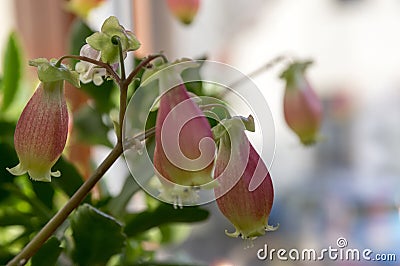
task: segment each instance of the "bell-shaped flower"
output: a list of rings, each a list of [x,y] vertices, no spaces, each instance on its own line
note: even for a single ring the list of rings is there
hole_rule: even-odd
[[[167,67],[156,73],[159,82],[160,94],[158,111],[156,123],[156,143],[154,155],[154,164],[156,173],[164,187],[162,195],[166,200],[178,198],[178,205],[186,201],[195,201],[196,197],[191,188],[195,188],[206,184],[213,181],[212,174],[213,165],[215,154],[215,145],[212,134],[210,125],[206,117],[188,93],[181,77],[180,73],[184,68],[193,66],[193,62],[178,64]]]
[[[33,180],[40,181],[51,182],[51,176],[59,177],[60,171],[51,172],[52,167],[58,159],[64,149],[66,142],[68,130],[68,113],[63,90],[63,80],[50,83],[40,83],[38,87],[21,114],[17,124],[14,136],[14,145],[20,162],[16,167],[6,170],[15,175],[21,175],[27,172]]]
[[[198,11],[200,3],[200,0],[167,0],[167,5],[173,15],[179,20],[183,23],[187,25],[191,23],[196,15]]]
[[[15,175],[21,175],[27,173],[34,180],[38,181],[51,182],[51,176],[59,177],[61,173],[58,171],[52,172],[51,169],[61,155],[66,143],[68,131],[68,112],[64,92],[64,80],[68,81],[74,85],[79,86],[78,74],[61,65],[57,65],[53,62],[49,62],[45,59],[38,59],[30,62],[31,65],[38,67],[38,75],[41,82],[33,95],[23,110],[21,115],[17,123],[14,138],[14,146],[19,159],[19,164],[13,168],[6,170]]]
[[[248,119],[240,117],[235,117],[222,121],[217,127],[213,129],[215,137],[219,141],[217,158],[215,165],[214,178],[216,178],[218,185],[214,190],[218,207],[222,213],[234,226],[236,231],[232,233],[225,232],[227,235],[233,237],[240,237],[251,240],[257,237],[265,234],[265,231],[273,231],[277,228],[267,224],[273,203],[274,193],[271,177],[265,164],[246,136],[245,129],[254,130],[254,123],[251,116]],[[215,134],[218,130],[219,128],[219,133]]]
[[[286,87],[284,97],[284,116],[288,125],[298,136],[304,145],[309,145],[313,144],[318,140],[320,127],[322,118],[322,105],[320,100],[308,81],[305,76],[305,69],[312,63],[308,61],[309,62],[296,62],[292,64],[282,73],[281,78],[286,81]]]

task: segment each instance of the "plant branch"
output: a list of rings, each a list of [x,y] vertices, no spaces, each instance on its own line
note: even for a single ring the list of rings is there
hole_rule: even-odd
[[[91,176],[75,193],[66,204],[39,232],[24,248],[21,252],[10,261],[6,266],[20,266],[25,265],[28,261],[40,248],[55,231],[68,217],[73,210],[78,207],[81,202],[101,178],[119,157],[123,151],[122,146],[119,142]]]
[[[146,58],[142,60],[139,64],[130,74],[126,79],[125,82],[129,84],[130,84],[135,77],[143,67],[145,67],[153,60],[157,58],[163,58],[164,62],[166,62],[166,57],[162,54],[158,54],[154,55],[150,55]]]
[[[121,79],[111,66],[111,65],[108,64],[101,61],[96,60],[88,57],[83,56],[71,55],[64,55],[66,56],[63,56],[57,61],[56,65],[61,64],[61,62],[65,59],[73,59],[88,62],[94,64],[98,66],[106,69],[109,74],[113,77],[118,84],[121,83]]]
[[[253,71],[246,75],[246,77],[240,79],[234,82],[229,85],[229,88],[232,88],[247,80],[249,79],[247,78],[253,78],[266,71],[275,66],[279,63],[286,61],[292,63],[293,61],[290,57],[283,55],[276,57],[266,63]],[[220,94],[222,95],[219,95],[219,98],[223,98],[225,96],[229,93],[229,90],[225,90],[225,91]]]
[[[130,149],[131,147],[135,147],[135,144],[155,135],[156,128],[154,127],[152,127],[144,132],[127,139],[124,142],[124,148],[126,149]]]
[[[139,64],[129,75],[126,79],[122,79],[120,83],[119,82],[120,90],[120,101],[119,122],[119,132],[117,132],[118,143],[119,142],[122,146],[122,137],[123,123],[126,111],[127,105],[127,95],[128,87],[129,85],[143,67],[147,66],[151,61],[159,57],[163,57],[163,55],[159,54],[155,55],[151,55],[139,63]],[[124,77],[125,76],[124,71],[122,73],[122,69],[121,67],[122,77]],[[122,50],[120,50],[120,56],[122,56]]]

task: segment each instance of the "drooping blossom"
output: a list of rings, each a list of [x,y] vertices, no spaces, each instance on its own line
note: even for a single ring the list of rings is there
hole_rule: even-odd
[[[19,160],[19,164],[13,168],[6,170],[15,175],[21,175],[27,173],[34,180],[38,181],[51,182],[51,176],[57,177],[61,175],[59,171],[52,172],[51,169],[60,156],[66,144],[68,129],[68,114],[67,107],[64,95],[64,80],[52,82],[44,82],[40,83],[34,94],[29,101],[23,111],[17,123],[14,138],[14,144]]]
[[[200,3],[200,0],[167,0],[167,5],[173,15],[184,24],[189,25],[187,24],[193,23],[192,22],[196,15],[197,15]]]
[[[213,181],[212,172],[215,153],[215,145],[212,134],[210,125],[206,117],[188,93],[181,77],[179,67],[167,67],[159,72],[158,76],[161,98],[160,96],[159,105],[156,123],[156,145],[154,155],[154,164],[156,173],[161,181],[164,185],[163,194],[165,198],[178,198],[178,201],[185,201],[186,198],[190,201],[195,201],[195,196],[191,188],[201,186]]]
[[[286,81],[286,87],[284,97],[284,116],[288,126],[296,133],[300,140],[305,145],[309,145],[313,144],[318,140],[320,127],[322,118],[322,105],[320,100],[305,76],[305,71],[312,62],[294,62],[288,69],[282,73],[281,78]]]
[[[274,195],[274,191],[272,181],[268,170],[265,164],[257,152],[249,141],[245,133],[246,126],[242,118],[236,116],[221,123],[225,129],[219,137],[219,142],[214,174],[214,178],[218,181],[218,185],[214,190],[218,207],[222,213],[234,226],[236,230],[232,233],[225,232],[228,236],[235,237],[241,236],[244,239],[252,239],[265,234],[265,231],[272,231],[277,228],[267,224],[273,203]]]

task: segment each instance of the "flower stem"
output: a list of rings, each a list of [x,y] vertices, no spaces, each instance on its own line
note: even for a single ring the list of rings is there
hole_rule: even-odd
[[[125,80],[126,78],[125,68],[123,52],[121,41],[119,36],[113,36],[112,39],[112,41],[114,45],[118,45],[119,55],[120,66],[121,72],[121,80]]]
[[[277,65],[277,64],[287,60],[288,63],[292,63],[293,61],[291,57],[285,55],[281,55],[274,58],[258,68],[246,75],[246,77],[240,79],[230,84],[229,87],[232,88],[247,80],[249,79],[247,78],[253,78],[266,71]],[[223,98],[227,94],[229,93],[229,90],[225,90],[225,91],[220,94],[222,95],[219,95],[219,98]]]
[[[146,58],[141,61],[138,65],[129,75],[126,79],[125,82],[129,84],[131,83],[133,79],[143,67],[147,66],[151,61],[157,58],[162,58],[166,63],[167,61],[166,57],[162,54],[157,54],[153,55],[150,55]]]
[[[7,264],[7,266],[18,266],[25,265],[28,261],[40,248],[46,241],[55,231],[68,217],[73,210],[79,206],[82,201],[90,191],[107,171],[119,157],[123,152],[122,145],[117,144],[92,175],[75,193],[61,210],[56,213],[55,215],[24,248],[24,249]]]
[[[107,71],[114,79],[118,84],[121,83],[121,79],[118,75],[110,65],[101,61],[96,60],[88,57],[75,55],[64,55],[66,56],[62,56],[56,63],[56,66],[61,64],[61,62],[65,59],[73,59],[88,62],[94,64],[98,66],[106,69]]]
[[[128,87],[129,85],[143,67],[147,66],[151,61],[159,57],[163,57],[163,55],[159,54],[155,55],[151,55],[149,56],[145,59],[141,61],[129,75],[126,79],[122,79],[120,83],[119,82],[120,90],[120,104],[119,121],[120,129],[117,136],[118,140],[118,141],[122,146],[122,140],[123,122],[125,115],[127,104],[127,95]],[[124,76],[125,74],[123,73],[120,75]],[[122,53],[119,54],[122,56]],[[122,68],[121,71],[122,73]]]

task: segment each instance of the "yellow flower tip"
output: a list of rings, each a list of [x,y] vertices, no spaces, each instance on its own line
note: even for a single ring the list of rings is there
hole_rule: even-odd
[[[241,234],[235,227],[235,232],[231,233],[228,232],[228,230],[225,230],[225,234],[230,237],[236,238],[242,235]]]
[[[18,176],[25,174],[27,171],[21,164],[20,162],[18,165],[12,168],[8,168],[8,167],[5,169],[13,175]]]
[[[235,232],[231,233],[230,233],[226,230],[225,229],[225,233],[227,236],[235,238],[240,237],[245,240],[247,239],[254,240],[258,237],[264,235],[266,231],[267,232],[275,231],[279,228],[279,224],[276,226],[268,225],[268,222],[267,225],[256,230],[251,232],[242,232],[244,231],[237,229],[235,226]]]
[[[36,181],[47,182],[51,182],[51,177],[60,177],[62,172],[58,171],[52,172],[49,170],[44,170],[28,169],[25,167],[20,163],[18,165],[12,168],[6,168],[7,171],[16,176],[24,175],[24,174],[28,173],[29,176],[32,180]]]
[[[276,231],[278,228],[279,230],[280,224],[275,225],[277,226],[272,226],[267,224],[265,228],[265,231],[268,232]]]
[[[179,208],[183,208],[184,205],[189,204],[193,204],[197,202],[199,197],[198,193],[198,189],[199,190],[197,186],[184,186],[173,184],[174,185],[167,184],[163,184],[161,189],[160,187],[160,192],[159,197],[163,200],[169,203],[172,203],[175,209]]]

